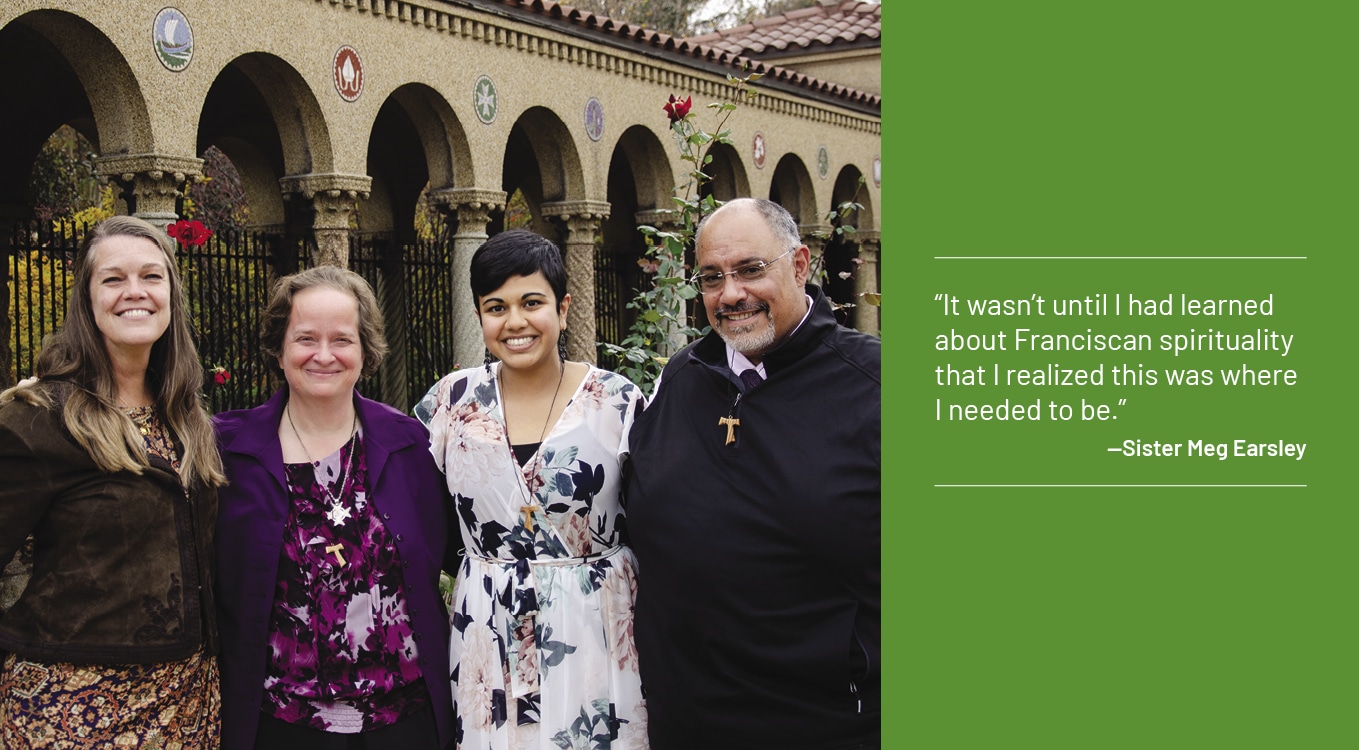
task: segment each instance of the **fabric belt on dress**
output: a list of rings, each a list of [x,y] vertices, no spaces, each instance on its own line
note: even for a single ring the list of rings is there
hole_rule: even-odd
[[[623,546],[616,546],[595,554],[575,557],[509,560],[485,557],[467,552],[467,559],[502,566],[513,565],[512,592],[497,591],[493,597],[497,604],[505,599],[504,594],[508,593],[509,607],[503,612],[506,616],[497,629],[497,633],[505,644],[511,682],[510,692],[513,697],[520,698],[538,691],[539,687],[536,623],[535,619],[538,612],[537,588],[533,569],[543,567],[562,567],[595,563],[612,557],[622,550]]]

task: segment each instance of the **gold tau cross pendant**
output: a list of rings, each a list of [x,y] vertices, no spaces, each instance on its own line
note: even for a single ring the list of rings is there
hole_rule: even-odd
[[[346,559],[342,556],[343,544],[341,543],[337,543],[325,547],[325,553],[334,553],[339,565],[342,566],[346,565]]]
[[[542,509],[536,503],[534,504],[526,505],[521,507],[521,511],[524,515],[525,519],[524,524],[525,530],[531,533],[534,531],[532,513]]]
[[[721,417],[719,420],[719,425],[726,426],[727,430],[726,437],[724,445],[729,445],[735,442],[735,427],[740,426],[740,419],[731,417]]]

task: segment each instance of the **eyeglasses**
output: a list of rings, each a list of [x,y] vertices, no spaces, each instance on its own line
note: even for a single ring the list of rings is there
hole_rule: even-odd
[[[777,261],[790,254],[797,248],[791,248],[784,253],[769,261],[759,261],[738,267],[728,272],[695,273],[688,281],[703,294],[710,294],[718,292],[725,287],[725,278],[729,276],[742,283],[752,283],[765,277],[768,268]]]

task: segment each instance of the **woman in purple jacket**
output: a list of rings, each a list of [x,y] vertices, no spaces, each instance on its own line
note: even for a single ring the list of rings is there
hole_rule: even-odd
[[[230,485],[221,491],[217,526],[223,687],[223,744],[225,748],[441,748],[451,742],[452,708],[447,671],[448,619],[437,586],[446,549],[447,493],[429,450],[427,432],[419,422],[355,392],[356,380],[375,371],[386,352],[382,318],[371,288],[359,275],[336,267],[321,266],[278,280],[265,311],[261,346],[288,384],[261,407],[217,416],[218,439]]]

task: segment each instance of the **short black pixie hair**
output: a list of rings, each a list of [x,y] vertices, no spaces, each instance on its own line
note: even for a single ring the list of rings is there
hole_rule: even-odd
[[[537,272],[542,272],[554,293],[556,306],[560,306],[567,293],[567,274],[561,251],[552,241],[529,230],[517,229],[500,233],[489,239],[476,250],[471,261],[470,276],[471,288],[478,306],[481,299],[502,286],[510,278],[516,276],[530,276]]]

